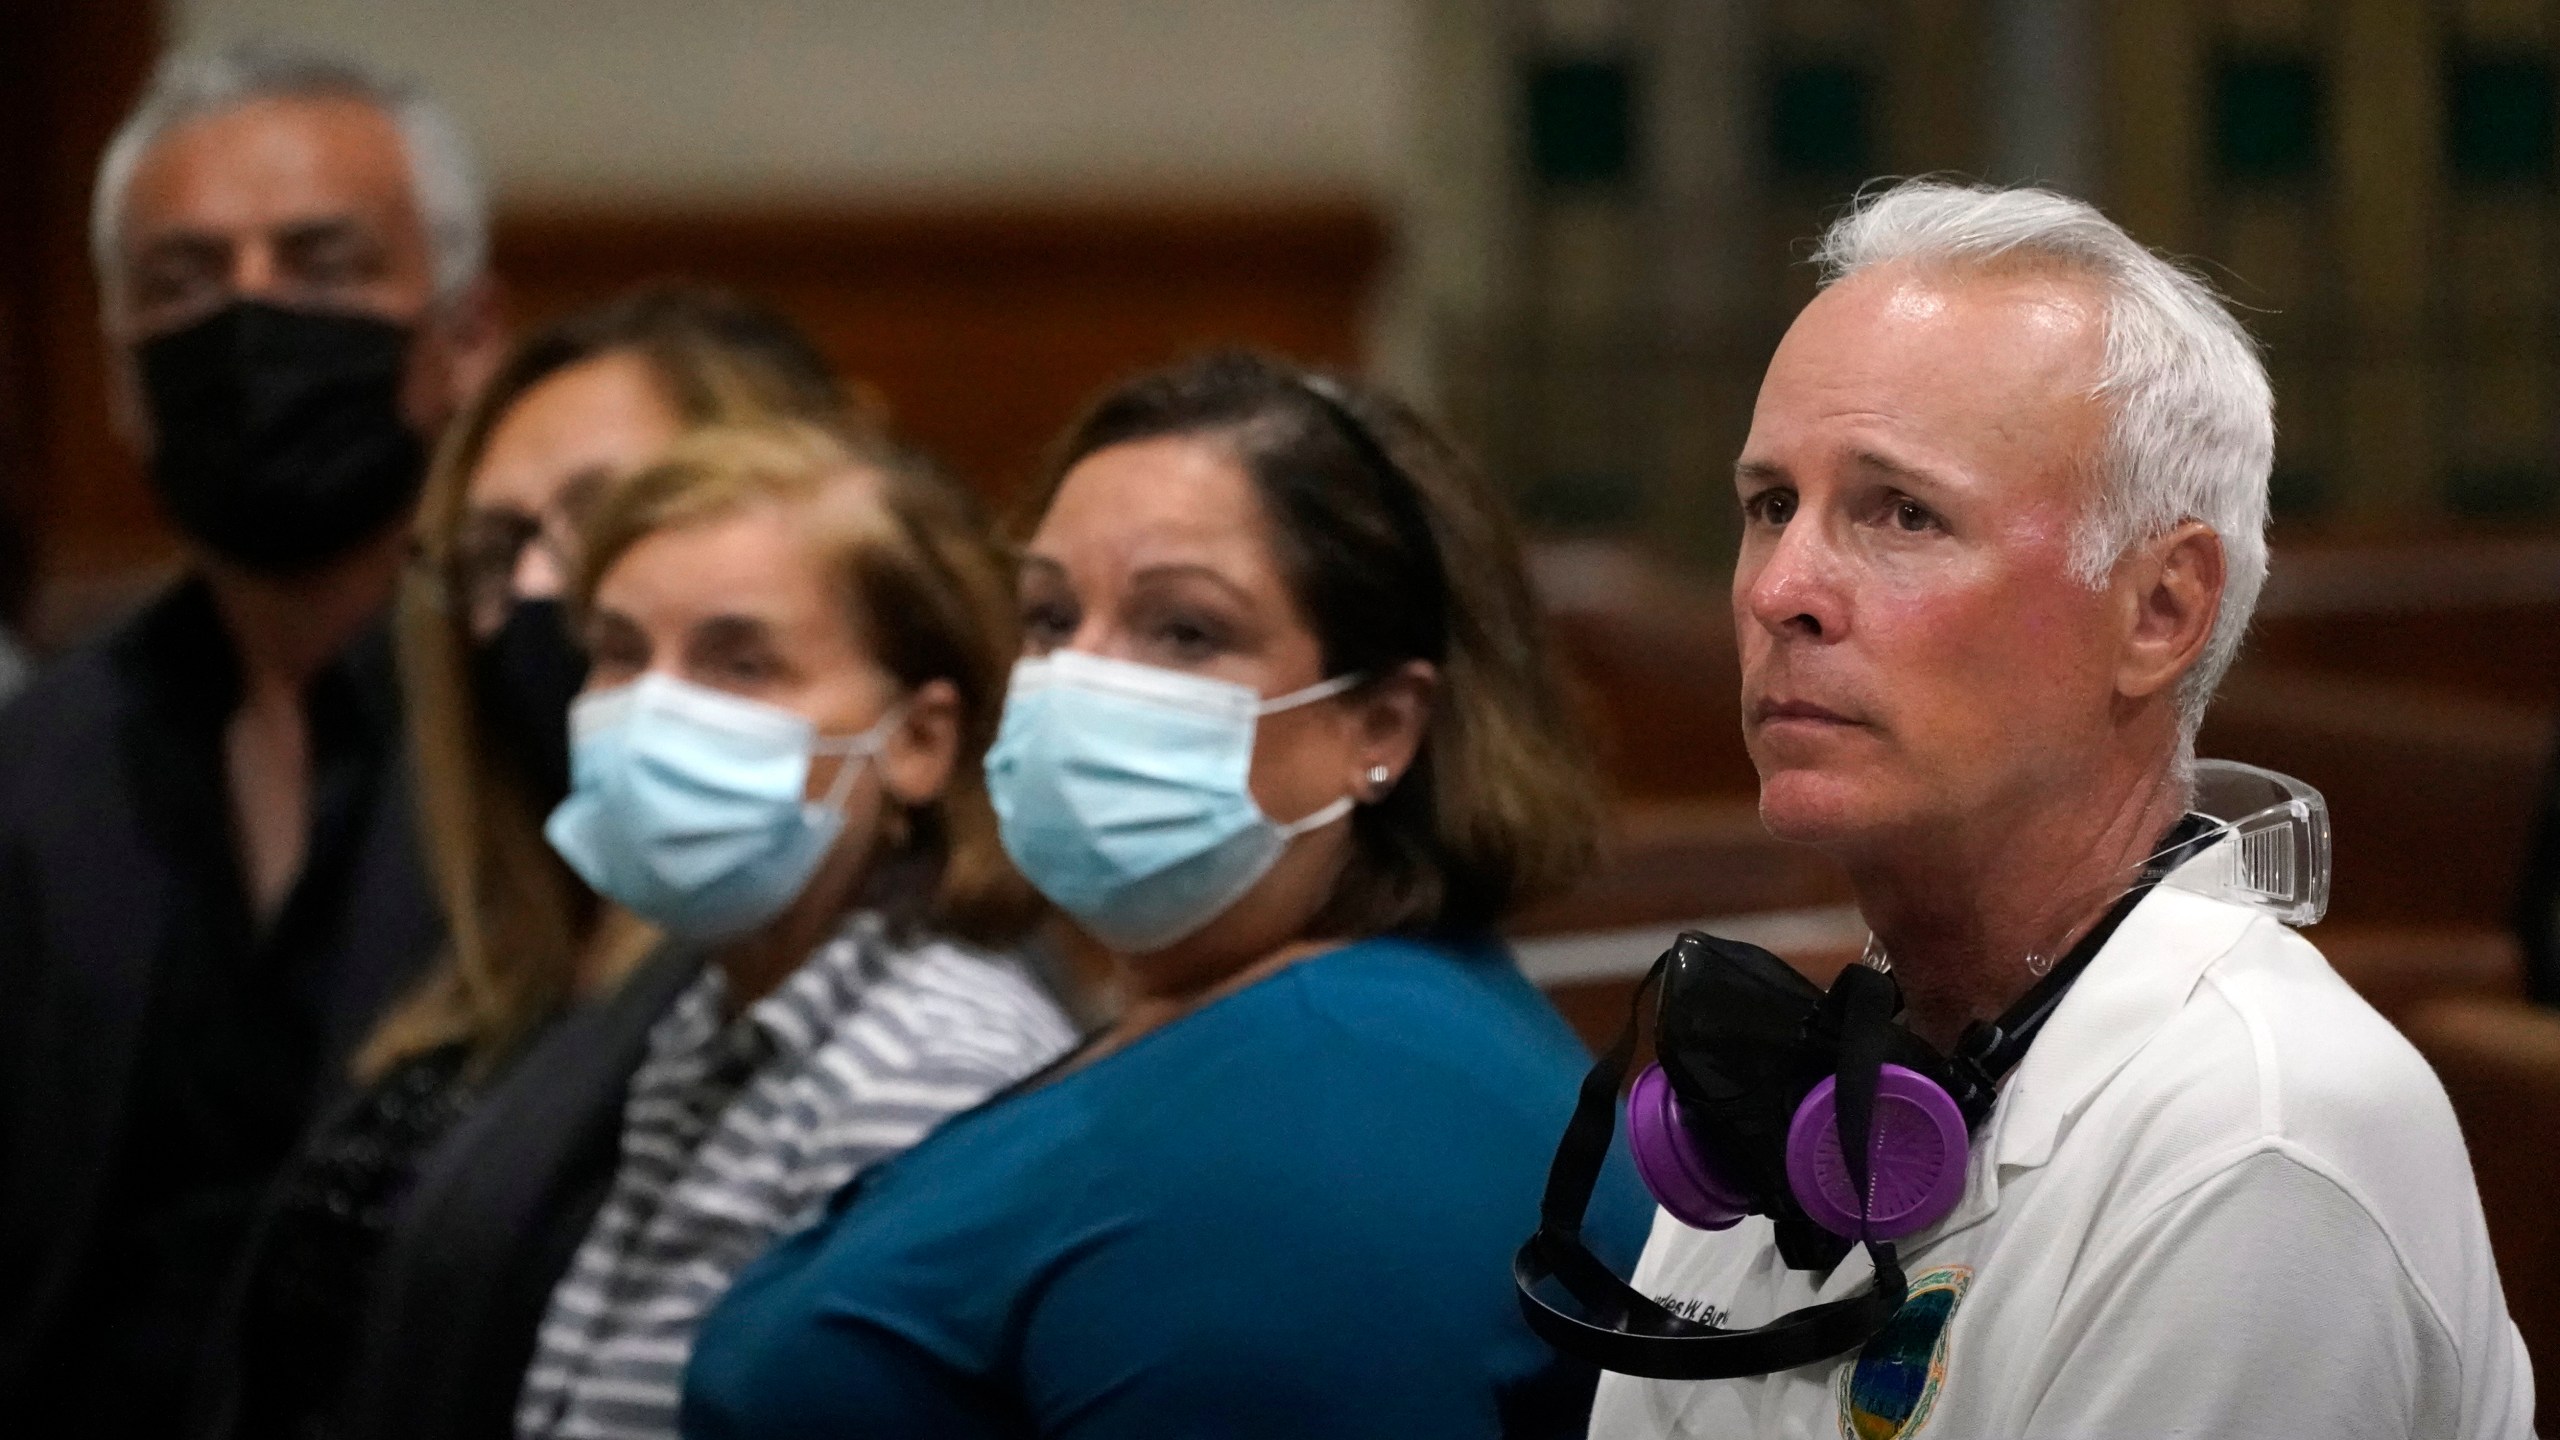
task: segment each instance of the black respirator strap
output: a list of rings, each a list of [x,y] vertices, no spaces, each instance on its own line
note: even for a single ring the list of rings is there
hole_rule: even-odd
[[[1969,1068],[1987,1108],[1990,1090],[2015,1068],[2070,989],[2143,899],[2177,868],[2206,848],[2203,842],[2213,838],[2213,823],[2204,816],[2188,813],[2168,831],[2156,853],[2125,891],[2040,981],[1995,1021],[1970,1027],[1959,1039],[1953,1059],[1956,1065]]]
[[[1891,1244],[1869,1241],[1874,1283],[1851,1297],[1801,1308],[1758,1328],[1727,1329],[1691,1319],[1632,1288],[1588,1249],[1580,1227],[1610,1146],[1622,1087],[1632,1062],[1645,1002],[1658,983],[1665,965],[1658,960],[1634,992],[1628,1022],[1583,1080],[1576,1108],[1550,1171],[1538,1229],[1514,1256],[1513,1272],[1524,1315],[1532,1330],[1555,1347],[1613,1372],[1671,1380],[1717,1379],[1770,1373],[1820,1361],[1856,1348],[1888,1322],[1905,1300],[1908,1286]],[[1843,1098],[1843,1135],[1856,1142],[1853,1174],[1864,1193],[1866,1115],[1861,1114],[1852,1135]],[[1539,1291],[1553,1279],[1577,1301],[1581,1314],[1550,1303]],[[1871,1110],[1875,1079],[1873,1065],[1865,1076],[1865,1106]]]
[[[1842,1146],[1842,1158],[1859,1199],[1862,1238],[1872,1198],[1869,1140],[1881,1068],[1888,1053],[1899,1004],[1898,989],[1888,977],[1862,966],[1853,966],[1838,978],[1825,1001],[1837,1005],[1840,1033],[1835,1074],[1834,1102],[1837,1130]]]
[[[1609,1047],[1596,1060],[1580,1086],[1576,1108],[1552,1162],[1541,1205],[1539,1234],[1579,1241],[1582,1222],[1614,1133],[1616,1101],[1633,1058],[1645,1004],[1660,982],[1668,957],[1658,958],[1632,993],[1628,1018]]]

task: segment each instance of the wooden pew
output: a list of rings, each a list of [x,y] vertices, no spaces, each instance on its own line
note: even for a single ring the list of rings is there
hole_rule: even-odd
[[[2560,1015],[2510,1000],[2458,998],[2434,1000],[2407,1013],[2399,1023],[2442,1078],[2465,1133],[2507,1302],[2534,1363],[2539,1429],[2550,1434],[2560,1423],[2560,1228],[2552,1224],[2553,1199],[2560,1194]]]

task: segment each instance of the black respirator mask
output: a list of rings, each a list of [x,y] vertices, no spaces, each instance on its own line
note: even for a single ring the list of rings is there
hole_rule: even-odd
[[[136,356],[155,441],[148,474],[167,512],[182,531],[221,556],[260,571],[289,575],[323,564],[383,530],[416,500],[426,469],[425,447],[401,414],[400,393],[412,332],[388,320],[350,313],[305,311],[243,299],[138,347]]]
[[[2326,906],[2329,846],[2325,806],[2310,787],[2253,767],[2206,761],[2197,766],[2197,806],[2123,884],[2097,922],[2053,963],[2030,962],[2042,978],[2003,1016],[1969,1026],[1949,1055],[1904,1028],[1900,987],[1884,968],[1852,964],[1824,991],[1765,949],[1696,932],[1682,934],[1639,985],[1628,1025],[1589,1073],[1551,1170],[1538,1228],[1514,1259],[1515,1283],[1530,1326],[1559,1350],[1615,1372],[1672,1380],[1720,1379],[1797,1368],[1854,1350],[1881,1329],[1907,1298],[1894,1242],[1940,1223],[1963,1198],[1972,1136],[1992,1113],[1998,1089],[2086,967],[2140,901],[2164,881],[2310,924]],[[1638,1076],[1626,1100],[1630,1150],[1645,1185],[1673,1219],[1698,1230],[1725,1230],[1750,1214],[1769,1218],[1781,1260],[1791,1268],[1827,1273],[1860,1243],[1871,1253],[1874,1281],[1856,1295],[1799,1309],[1753,1329],[1727,1329],[1689,1318],[1631,1288],[1586,1248],[1579,1228],[1607,1154],[1647,995],[1655,992],[1656,1063]]]
[[[570,631],[565,605],[557,599],[520,599],[513,602],[501,627],[476,645],[470,658],[472,686],[484,734],[489,736],[521,784],[537,818],[548,815],[570,793],[571,775],[568,711],[587,679],[589,659]]]

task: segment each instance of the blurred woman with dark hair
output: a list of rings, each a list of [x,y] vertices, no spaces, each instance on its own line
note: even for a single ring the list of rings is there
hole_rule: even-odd
[[[416,560],[400,600],[398,635],[426,852],[445,914],[449,946],[419,988],[388,1014],[357,1058],[359,1095],[321,1125],[279,1182],[236,1285],[234,1309],[201,1366],[196,1407],[199,1435],[505,1436],[542,1310],[610,1179],[623,1089],[651,1022],[692,974],[681,962],[634,974],[655,932],[594,894],[545,845],[540,825],[569,790],[567,712],[587,670],[562,608],[582,518],[619,482],[688,431],[709,425],[795,421],[868,433],[813,344],[774,312],[717,291],[666,287],[573,314],[522,339],[443,440],[420,503]]]
[[[1026,876],[1112,956],[1119,1018],[1070,1058],[961,1118],[838,1196],[831,1216],[750,1269],[702,1329],[686,1384],[685,1432],[702,1440],[750,1437],[1560,1436],[1581,1434],[1595,1375],[1552,1354],[1521,1320],[1509,1273],[1588,1059],[1493,935],[1513,908],[1575,879],[1594,843],[1594,782],[1566,716],[1510,523],[1482,482],[1412,413],[1377,394],[1254,357],[1225,355],[1145,378],[1108,395],[1062,443],[1018,579],[1024,643],[986,773],[1006,847]],[[1640,1247],[1651,1207],[1619,1164],[1590,1211],[1594,1244],[1623,1258]]]
[[[567,709],[587,673],[584,653],[569,631],[564,592],[579,560],[578,530],[612,486],[694,428],[795,421],[871,434],[811,341],[778,314],[717,291],[665,287],[573,315],[521,343],[456,427],[420,504],[420,560],[402,597],[399,635],[428,845],[452,931],[451,960],[383,1024],[358,1065],[371,1075],[462,1040],[484,1067],[575,991],[615,979],[646,941],[595,900],[542,841],[540,823],[569,791]]]

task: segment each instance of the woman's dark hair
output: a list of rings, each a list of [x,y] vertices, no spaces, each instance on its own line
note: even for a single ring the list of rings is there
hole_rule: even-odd
[[[1429,726],[1412,769],[1387,797],[1354,812],[1354,857],[1316,926],[1321,934],[1474,933],[1578,878],[1590,863],[1597,832],[1597,784],[1552,662],[1545,623],[1532,595],[1516,529],[1506,508],[1456,448],[1407,406],[1373,389],[1252,353],[1224,351],[1138,378],[1104,395],[1054,448],[1036,497],[1035,515],[1081,459],[1116,445],[1169,436],[1195,437],[1225,447],[1248,475],[1269,519],[1282,572],[1319,642],[1326,675],[1382,676],[1415,659],[1432,664],[1440,677]]]

